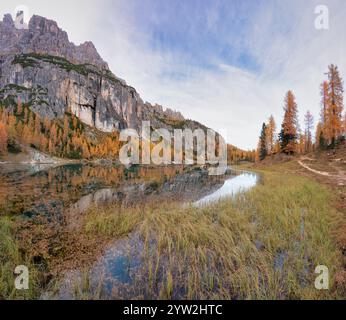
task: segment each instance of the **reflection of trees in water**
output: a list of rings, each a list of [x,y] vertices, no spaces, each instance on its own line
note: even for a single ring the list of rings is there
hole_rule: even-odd
[[[81,197],[100,188],[109,186],[116,187],[124,183],[131,184],[142,182],[154,181],[163,182],[177,174],[183,172],[183,166],[157,167],[133,167],[128,169],[120,166],[116,167],[108,166],[78,165],[68,165],[49,169],[33,174],[29,174],[27,170],[17,171],[14,173],[0,173],[0,210],[2,214],[21,214],[34,209],[34,211],[49,211],[76,201]]]

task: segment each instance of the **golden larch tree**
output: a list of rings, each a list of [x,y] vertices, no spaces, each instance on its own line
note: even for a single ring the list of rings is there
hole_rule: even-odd
[[[321,99],[321,112],[320,117],[321,115],[320,128],[319,134],[320,135],[316,136],[316,142],[317,142],[319,147],[324,147],[325,142],[328,135],[328,125],[327,127],[328,120],[328,116],[327,109],[328,111],[329,91],[329,85],[328,81],[324,81],[321,85],[321,91],[320,89]],[[318,141],[317,141],[317,137],[318,137]]]
[[[312,142],[312,137],[313,123],[314,121],[312,113],[308,110],[306,114],[305,115],[305,150],[303,151],[307,152],[311,152],[312,150],[313,143]]]
[[[297,151],[298,129],[298,109],[295,97],[292,91],[288,91],[286,95],[285,100],[284,112],[285,112],[281,130],[280,134],[281,152],[288,154],[293,154]]]
[[[0,122],[0,155],[3,155],[7,153],[7,151],[8,135],[6,125],[4,123]]]
[[[305,153],[306,145],[306,141],[307,139],[306,134],[305,134],[301,132],[299,134],[298,152],[299,154],[303,154]]]
[[[273,116],[271,115],[269,119],[269,121],[266,128],[267,132],[266,131],[267,145],[267,150],[269,155],[274,153],[275,140],[276,124]]]
[[[329,145],[335,145],[338,139],[342,134],[342,115],[344,106],[343,105],[343,84],[337,66],[333,65],[329,65],[328,80],[328,95],[326,115],[326,138]]]

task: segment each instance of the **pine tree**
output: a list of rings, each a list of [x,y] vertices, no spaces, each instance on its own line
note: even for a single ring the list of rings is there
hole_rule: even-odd
[[[298,112],[297,105],[295,101],[295,97],[292,91],[288,91],[285,100],[285,105],[284,109],[285,113],[284,118],[282,125],[282,129],[280,133],[280,137],[281,149],[282,152],[288,154],[294,154],[296,151],[298,135]]]
[[[267,127],[265,123],[263,123],[262,127],[261,136],[260,134],[259,151],[259,158],[261,161],[265,159],[268,153],[267,150],[267,138],[266,134],[267,130]]]

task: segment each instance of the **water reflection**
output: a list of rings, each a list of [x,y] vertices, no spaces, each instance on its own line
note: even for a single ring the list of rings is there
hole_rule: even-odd
[[[219,176],[209,176],[208,171],[204,169],[179,166],[161,167],[135,167],[127,168],[119,166],[70,165],[57,167],[41,168],[26,166],[20,166],[0,165],[0,214],[12,214],[24,217],[25,230],[23,235],[28,250],[35,249],[35,255],[48,259],[52,256],[57,257],[50,262],[57,262],[59,266],[53,266],[58,270],[60,265],[67,265],[69,270],[77,270],[83,263],[82,256],[89,264],[90,258],[88,254],[90,249],[87,236],[81,227],[83,226],[84,213],[93,205],[100,206],[115,203],[125,206],[136,204],[146,201],[178,201],[184,203],[194,203],[199,206],[216,201],[225,196],[234,195],[238,192],[247,190],[256,184],[258,178],[254,174],[237,172],[230,170],[227,175]],[[142,245],[135,233],[126,238],[116,242],[96,263],[92,269],[93,274],[90,279],[95,282],[103,275],[105,281],[105,292],[111,292],[120,284],[131,284],[135,273],[141,265],[141,259]],[[75,262],[75,257],[78,250],[84,253]],[[32,232],[36,227],[39,225],[39,233]],[[93,250],[90,255],[96,259],[97,255]],[[132,248],[139,248],[137,253]],[[79,240],[78,236],[82,237],[83,241]],[[42,235],[40,230],[45,230]]]
[[[144,243],[136,231],[127,236],[114,242],[94,264],[91,269],[89,275],[89,279],[91,286],[91,291],[101,289],[103,296],[107,298],[118,297],[132,297],[131,293],[135,285],[136,277],[140,272],[143,267],[143,261]],[[228,196],[234,196],[242,192],[249,190],[257,184],[258,178],[256,174],[245,172],[235,175],[234,171],[232,175],[228,175],[226,180],[221,180],[220,178],[204,176],[202,172],[190,172],[188,175],[189,179],[184,175],[179,175],[164,184],[162,189],[162,193],[179,192],[183,180],[185,183],[185,193],[192,185],[200,190],[207,184],[200,184],[205,179],[213,182],[214,191],[209,190],[207,194],[193,204],[198,207],[210,204]],[[81,276],[75,269],[74,272],[67,274],[60,288],[59,295],[60,299],[73,299],[70,282],[74,279],[81,282]],[[99,193],[87,198],[87,204],[83,203],[79,208],[79,210],[88,206],[92,201],[97,202],[112,201],[118,198],[119,194],[109,189],[99,190]]]
[[[257,175],[252,173],[245,172],[235,177],[233,177],[225,181],[224,185],[216,191],[194,203],[195,206],[200,206],[207,205],[211,203],[216,202],[227,196],[235,196],[235,195],[248,190],[254,187],[257,183]]]
[[[127,168],[120,166],[101,166],[73,164],[56,167],[42,168],[35,166],[22,166],[0,165],[0,214],[11,214],[22,215],[30,218],[44,215],[57,218],[66,210],[69,216],[76,216],[84,212],[93,204],[100,205],[114,203],[120,203],[127,205],[159,197],[182,202],[192,202],[199,206],[218,200],[224,196],[231,195],[254,186],[257,181],[256,175],[249,173],[239,174],[231,171],[225,176],[209,176],[207,171],[179,166],[155,167],[142,167],[138,166]]]
[[[35,166],[17,166],[4,164],[6,165],[0,165],[0,214],[18,214],[32,217],[37,215],[60,214],[64,208],[68,208],[73,203],[80,202],[80,207],[84,202],[87,207],[88,198],[97,198],[99,203],[103,198],[111,198],[115,191],[110,189],[124,188],[126,186],[136,185],[145,183],[149,184],[155,182],[159,185],[164,183],[172,177],[183,172],[185,168],[181,166],[157,168],[145,167],[135,167],[128,169],[118,166],[68,165],[57,167],[40,169]],[[99,190],[103,190],[98,193],[93,194]]]

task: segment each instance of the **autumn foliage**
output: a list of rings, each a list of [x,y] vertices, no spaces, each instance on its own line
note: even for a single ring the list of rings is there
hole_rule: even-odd
[[[288,91],[285,98],[284,117],[280,134],[281,151],[287,154],[293,154],[297,151],[298,131],[298,109],[295,97],[292,91]]]
[[[321,86],[321,95],[322,99],[321,103],[322,107],[321,116],[321,122],[318,128],[317,137],[319,146],[324,147],[335,146],[339,139],[343,137],[345,131],[345,127],[343,119],[343,111],[344,107],[343,102],[343,83],[339,73],[338,68],[334,65],[330,65],[328,73],[328,81],[323,82]]]
[[[51,120],[47,118],[43,119],[37,114],[31,111],[29,107],[21,104],[19,100],[17,106],[11,109],[6,109],[0,106],[0,154],[6,153],[8,145],[15,144],[20,144],[27,145],[54,156],[75,159],[88,159],[99,158],[116,159],[120,148],[118,133],[104,134],[99,132],[87,130],[84,124],[75,116],[67,112],[63,119],[59,119]]]
[[[277,139],[275,139],[275,122],[272,115],[266,125],[266,131],[263,135],[263,126],[257,150],[257,159],[261,160],[264,154],[269,155],[277,154],[279,152],[291,155],[308,153],[314,150],[324,148],[334,148],[340,141],[345,139],[346,129],[346,116],[344,116],[343,91],[343,82],[336,65],[331,64],[328,68],[327,79],[321,85],[320,91],[321,97],[321,118],[317,125],[314,133],[314,118],[311,112],[307,111],[304,117],[305,130],[300,129],[298,118],[298,106],[294,94],[291,90],[286,93],[284,105],[284,116],[280,132]],[[262,140],[266,138],[266,143]]]
[[[7,153],[8,135],[7,131],[7,127],[1,122],[0,123],[0,155],[3,155]]]

